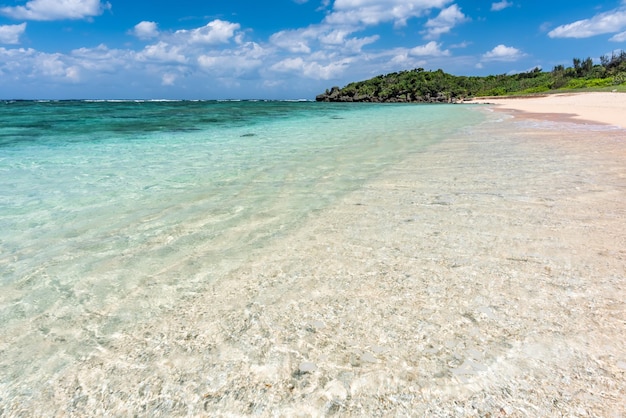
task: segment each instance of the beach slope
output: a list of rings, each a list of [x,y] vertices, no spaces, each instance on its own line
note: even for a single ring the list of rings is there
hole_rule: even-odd
[[[587,93],[578,93],[556,94],[541,96],[496,97],[478,98],[471,101],[472,103],[495,104],[499,110],[525,112],[541,119],[551,119],[569,117],[574,121],[592,123],[600,123],[618,126],[626,129],[626,94],[615,92],[591,92]]]

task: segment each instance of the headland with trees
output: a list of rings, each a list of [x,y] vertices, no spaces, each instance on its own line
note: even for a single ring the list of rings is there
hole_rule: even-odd
[[[542,71],[539,67],[524,73],[481,76],[457,76],[446,73],[442,70],[427,71],[422,68],[376,76],[368,80],[351,83],[342,88],[334,87],[316,97],[316,101],[340,102],[455,102],[474,97],[540,94],[553,92],[576,91],[581,89],[626,91],[626,51],[600,56],[600,64],[594,64],[591,58],[582,59],[573,58],[571,68],[561,65],[555,66],[550,72]]]

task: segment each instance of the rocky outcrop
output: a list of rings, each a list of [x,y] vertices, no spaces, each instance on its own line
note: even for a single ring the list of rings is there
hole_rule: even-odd
[[[316,96],[316,101],[321,102],[365,102],[388,103],[453,103],[463,99],[456,97],[452,97],[442,92],[432,95],[429,94],[422,96],[411,93],[404,93],[391,96],[385,96],[362,94],[352,90],[346,91],[336,86],[328,90],[324,93]]]

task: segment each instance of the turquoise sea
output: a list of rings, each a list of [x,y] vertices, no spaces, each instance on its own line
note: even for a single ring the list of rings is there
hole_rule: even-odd
[[[156,101],[62,101],[56,102],[0,101],[0,402],[17,396],[25,400],[45,386],[46,378],[97,349],[103,341],[112,338],[137,322],[158,319],[159,312],[189,295],[201,292],[211,283],[241,265],[257,249],[294,231],[301,223],[409,155],[420,153],[425,147],[485,118],[484,113],[459,105],[337,104],[306,102],[218,101],[178,102]]]

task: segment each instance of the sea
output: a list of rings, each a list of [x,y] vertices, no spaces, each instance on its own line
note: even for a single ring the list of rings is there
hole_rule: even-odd
[[[259,249],[294,232],[300,225],[407,157],[414,157],[430,146],[486,119],[486,113],[463,105],[324,103],[301,101],[130,101],[0,101],[0,403],[33,397],[45,387],[47,379],[100,348],[104,342],[124,333],[138,322],[158,320],[161,312],[189,295],[198,294],[245,263]]]

